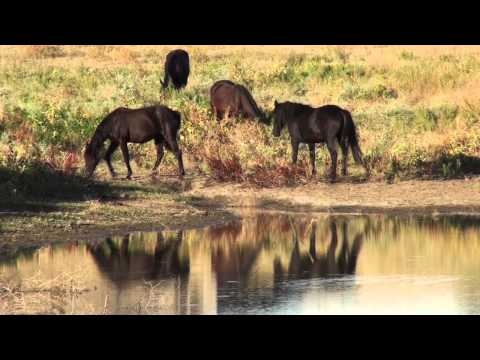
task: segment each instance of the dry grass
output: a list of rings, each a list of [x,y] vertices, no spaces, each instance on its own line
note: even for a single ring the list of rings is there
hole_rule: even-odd
[[[0,279],[0,314],[75,314],[75,302],[78,297],[89,290],[84,286],[81,273],[62,273],[46,282],[43,277],[39,272],[36,275],[18,282],[11,279]]]
[[[66,55],[62,47],[55,45],[31,45],[23,48],[23,55],[25,59],[31,59],[35,60],[62,57]]]
[[[15,154],[13,162],[24,163],[28,159],[47,162],[70,173],[81,171],[81,150],[99,122],[109,112],[119,106],[140,107],[157,101],[182,112],[181,144],[187,157],[193,160],[193,169],[221,181],[247,182],[259,186],[283,186],[308,180],[309,168],[305,150],[300,150],[300,162],[298,167],[289,166],[290,146],[286,135],[279,139],[272,138],[270,128],[233,120],[222,126],[217,125],[209,111],[208,89],[215,80],[226,78],[245,84],[251,91],[261,108],[270,111],[274,100],[292,100],[317,106],[327,103],[335,103],[351,111],[358,126],[363,151],[374,178],[388,179],[419,177],[459,177],[475,169],[467,159],[479,158],[480,102],[480,46],[183,46],[191,55],[192,71],[187,88],[181,92],[161,92],[159,83],[163,75],[163,61],[166,53],[178,46],[5,46],[0,49],[0,129],[5,131],[0,141],[2,152]],[[139,166],[148,167],[154,162],[155,150],[153,146],[132,146],[135,160]],[[329,156],[321,146],[318,155],[319,168],[328,166]],[[168,169],[174,169],[174,158],[167,154],[164,163]],[[361,170],[352,165],[353,174],[361,176]],[[19,56],[28,61],[18,65],[16,60]]]

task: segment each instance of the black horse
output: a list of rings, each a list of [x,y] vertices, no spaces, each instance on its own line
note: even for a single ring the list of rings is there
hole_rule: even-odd
[[[112,178],[116,175],[111,163],[111,157],[114,151],[120,146],[128,172],[127,179],[131,179],[132,171],[129,162],[129,156],[127,143],[144,143],[154,139],[157,151],[157,158],[154,166],[151,172],[155,172],[161,162],[164,152],[164,146],[175,154],[178,162],[180,177],[185,174],[183,165],[182,154],[177,141],[177,135],[181,125],[181,114],[166,107],[159,105],[137,109],[119,108],[112,112],[99,124],[92,138],[86,147],[84,155],[87,176],[90,177],[101,159],[99,155],[100,151],[105,140],[110,139],[110,145],[104,156],[109,168]]]
[[[337,157],[337,149],[339,144],[343,153],[343,168],[342,175],[347,175],[348,150],[350,145],[355,162],[362,165],[368,173],[367,169],[362,158],[362,154],[358,142],[355,126],[352,118],[350,112],[334,105],[326,105],[318,108],[314,108],[307,105],[289,102],[279,103],[275,100],[274,111],[274,120],[273,135],[279,137],[284,126],[287,125],[291,137],[292,153],[292,163],[297,163],[298,147],[300,143],[307,143],[310,151],[310,158],[313,169],[311,173],[316,174],[315,158],[315,143],[326,143],[332,160],[330,176],[332,181],[336,179]]]
[[[249,118],[251,119],[258,118],[263,123],[268,124],[269,122],[264,113],[259,108],[249,91],[243,86],[232,82],[228,80],[221,80],[214,83],[210,90],[211,104],[212,110],[215,114],[217,120],[221,120],[226,115],[228,116]]]
[[[164,89],[168,87],[170,79],[176,89],[184,88],[187,84],[190,71],[190,67],[189,54],[184,50],[178,49],[170,52],[167,55],[165,63],[165,70],[164,81],[160,81]]]

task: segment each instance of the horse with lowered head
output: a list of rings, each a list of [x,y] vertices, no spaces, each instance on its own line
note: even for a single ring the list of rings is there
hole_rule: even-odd
[[[98,125],[94,134],[87,146],[84,155],[87,176],[90,177],[101,159],[99,154],[103,144],[107,139],[110,140],[110,144],[103,158],[107,163],[111,175],[115,178],[116,174],[111,163],[111,157],[115,150],[120,146],[128,172],[127,179],[131,178],[132,173],[127,143],[138,143],[142,144],[154,139],[157,152],[157,158],[154,166],[152,172],[156,171],[164,155],[164,146],[169,150],[175,154],[178,162],[180,177],[185,174],[182,157],[182,153],[178,145],[177,137],[181,124],[181,114],[164,106],[158,105],[137,109],[130,109],[122,107],[115,110],[111,113]]]
[[[210,89],[211,105],[212,110],[215,114],[217,120],[221,120],[225,115],[229,116],[253,119],[258,118],[263,124],[269,124],[269,121],[264,112],[260,110],[247,88],[242,85],[236,84],[228,80],[221,80],[214,83]]]
[[[168,87],[170,79],[173,84],[174,88],[178,90],[179,89],[185,87],[187,84],[190,71],[190,67],[189,54],[184,50],[179,49],[171,51],[167,54],[165,64],[165,68],[164,81],[160,81],[164,89]]]
[[[362,165],[368,173],[368,169],[366,168],[358,142],[355,125],[350,112],[335,105],[327,105],[316,108],[302,104],[290,102],[279,103],[275,100],[274,109],[274,117],[273,136],[279,137],[283,128],[287,126],[291,137],[292,153],[292,161],[295,165],[297,161],[299,143],[307,143],[309,148],[312,167],[312,173],[316,175],[315,156],[315,143],[326,143],[328,149],[332,160],[330,174],[331,181],[334,181],[336,177],[337,161],[337,151],[339,144],[343,154],[343,168],[342,175],[347,175],[348,152],[350,147],[352,151],[355,162]]]

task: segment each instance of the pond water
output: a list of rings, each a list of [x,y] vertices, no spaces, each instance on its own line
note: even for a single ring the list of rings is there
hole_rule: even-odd
[[[103,241],[67,242],[25,252],[0,263],[0,313],[120,314],[480,314],[480,218],[468,216],[431,217],[357,216],[317,216],[261,213],[225,225],[196,230],[156,233],[148,232],[108,238]]]

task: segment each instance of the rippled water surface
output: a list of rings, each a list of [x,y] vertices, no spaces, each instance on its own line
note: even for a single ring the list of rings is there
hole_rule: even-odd
[[[181,232],[135,233],[94,242],[68,242],[22,253],[14,258],[0,260],[0,313],[133,314],[480,314],[480,219],[475,217],[445,217],[323,216],[319,217],[277,214],[261,214],[222,226]]]

